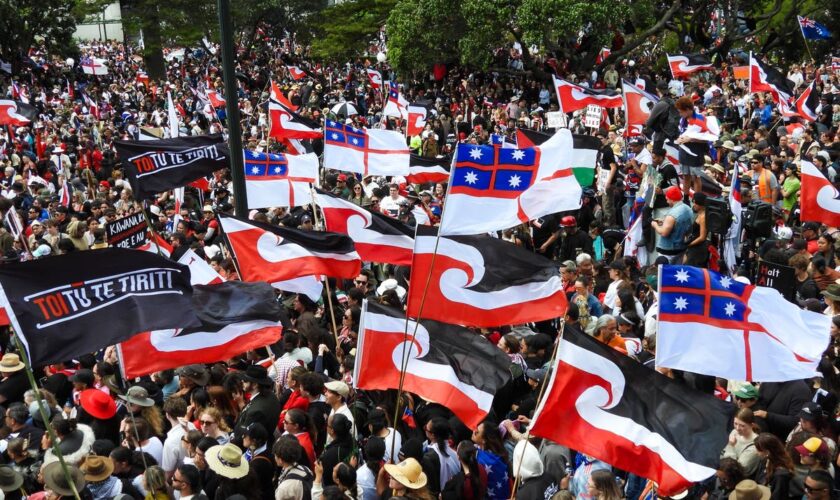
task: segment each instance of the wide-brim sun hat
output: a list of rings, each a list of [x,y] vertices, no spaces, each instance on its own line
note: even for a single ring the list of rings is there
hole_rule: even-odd
[[[234,444],[229,443],[227,444],[214,446],[208,449],[205,454],[205,459],[210,469],[223,477],[231,479],[238,479],[247,475],[249,471],[249,463],[244,457],[241,450]]]
[[[413,458],[409,458],[398,464],[385,464],[384,467],[386,472],[397,482],[409,489],[419,489],[426,486],[428,479],[421,466],[417,460]]]

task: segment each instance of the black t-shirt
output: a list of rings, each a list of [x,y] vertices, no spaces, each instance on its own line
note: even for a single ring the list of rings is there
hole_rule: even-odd
[[[537,219],[532,226],[533,230],[532,231],[534,247],[538,248],[549,239],[550,236],[559,229],[559,220],[557,214],[550,214]]]
[[[660,176],[660,180],[657,186],[662,190],[662,194],[656,194],[654,200],[653,208],[664,208],[668,206],[664,193],[665,190],[669,187],[679,185],[679,177],[675,168],[672,164],[667,163],[656,167],[656,173]]]
[[[6,406],[12,402],[23,401],[24,393],[30,388],[28,380],[25,373],[21,370],[12,374],[12,375],[0,382],[0,395],[4,396]]]

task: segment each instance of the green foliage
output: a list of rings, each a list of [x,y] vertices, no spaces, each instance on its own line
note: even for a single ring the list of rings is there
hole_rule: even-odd
[[[213,30],[218,30],[218,20],[215,1],[185,0],[122,0],[123,25],[128,33],[136,34],[143,30],[147,52],[159,50],[162,45],[172,44],[189,46],[198,44],[203,36]]]
[[[435,63],[441,62],[445,63],[456,61],[458,57],[458,34],[463,23],[463,9],[459,1],[443,0],[400,0],[391,12],[387,23],[388,31],[388,54],[390,63],[402,76],[424,71]]]
[[[0,58],[6,61],[16,61],[19,54],[24,53],[38,41],[42,41],[50,54],[70,55],[76,52],[72,37],[78,18],[75,10],[76,2],[69,0],[0,0]]]
[[[311,35],[311,55],[317,59],[326,60],[346,60],[363,54],[366,50],[370,41],[385,22],[389,14],[396,4],[398,0],[350,0],[325,9],[303,26]]]
[[[617,3],[613,0],[458,0],[446,2],[439,0],[400,0],[388,19],[389,58],[400,72],[424,69],[437,62],[459,61],[468,66],[486,69],[492,62],[493,50],[508,42],[518,41],[524,46],[536,45],[542,48],[554,49],[576,39],[579,31],[584,29],[599,43],[606,43],[611,39],[614,26],[621,26],[631,13],[628,3]],[[649,22],[654,18],[655,10],[646,0],[634,3],[633,18]]]

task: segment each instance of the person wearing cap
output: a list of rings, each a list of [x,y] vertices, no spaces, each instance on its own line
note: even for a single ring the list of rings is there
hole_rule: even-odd
[[[345,173],[340,173],[336,178],[336,186],[332,189],[332,193],[341,198],[346,199],[350,199],[351,192],[347,186],[348,177]]]
[[[655,250],[661,255],[666,257],[670,263],[675,263],[686,248],[685,238],[689,234],[693,220],[691,209],[683,203],[683,193],[678,186],[671,186],[665,190],[665,197],[670,208],[663,219],[655,219],[650,222],[659,238]]]
[[[589,233],[578,226],[577,220],[573,215],[568,215],[561,218],[559,232],[562,239],[559,252],[560,259],[564,261],[572,259],[582,253],[593,254],[594,251],[592,238]]]
[[[800,456],[800,460],[801,464],[807,467],[811,470],[821,470],[832,471],[831,459],[832,455],[829,447],[825,440],[819,437],[810,437],[801,444],[793,447]]]
[[[753,172],[752,177],[754,189],[757,195],[757,199],[763,202],[775,205],[778,199],[779,193],[779,184],[778,180],[771,170],[765,167],[765,156],[761,153],[753,155],[750,159],[750,166]]]
[[[801,233],[802,237],[806,242],[806,248],[808,253],[812,255],[817,254],[819,247],[818,238],[819,240],[820,223],[812,221],[807,221],[802,226]],[[827,262],[829,266],[833,267],[833,263]]]
[[[575,283],[577,276],[577,266],[574,260],[566,260],[560,266],[560,270],[563,289],[566,295],[568,301],[575,294]]]
[[[328,417],[338,414],[341,414],[348,418],[352,425],[353,429],[353,434],[355,437],[355,420],[353,415],[346,403],[350,395],[350,387],[343,381],[334,380],[325,383],[324,397],[327,404],[331,409]],[[330,436],[327,436],[327,444],[331,441]]]
[[[737,389],[732,392],[736,405],[739,409],[747,408],[754,411],[760,408],[757,405],[759,396],[758,389],[753,385],[749,383],[745,383]]]
[[[628,274],[626,265],[622,259],[618,259],[609,264],[608,271],[611,281],[603,298],[602,302],[607,310],[612,310],[615,306],[619,286],[632,286],[632,282]]]
[[[269,376],[265,367],[258,365],[249,365],[242,376],[243,380],[243,392],[251,394],[251,399],[237,418],[234,428],[234,437],[232,441],[236,443],[241,443],[245,432],[249,425],[258,422],[266,429],[272,429],[276,427],[282,407],[273,390],[274,382]]]
[[[801,432],[805,432],[816,435],[822,439],[828,447],[833,457],[837,448],[836,442],[825,434],[830,431],[828,416],[819,403],[811,401],[804,405],[799,413],[799,423],[788,435],[787,442],[790,442],[795,434]]]

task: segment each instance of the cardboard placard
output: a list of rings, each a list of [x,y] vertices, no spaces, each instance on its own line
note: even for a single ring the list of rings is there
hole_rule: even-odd
[[[143,213],[137,213],[132,215],[118,219],[105,225],[107,240],[110,246],[129,249],[141,247],[147,240],[147,227]]]
[[[764,261],[758,262],[758,271],[756,279],[756,285],[772,288],[778,290],[789,302],[794,302],[795,298],[795,272],[792,267]]]
[[[586,109],[586,113],[584,119],[584,125],[589,128],[599,128],[602,120],[603,113],[603,109],[601,106],[593,105],[588,105]]]

